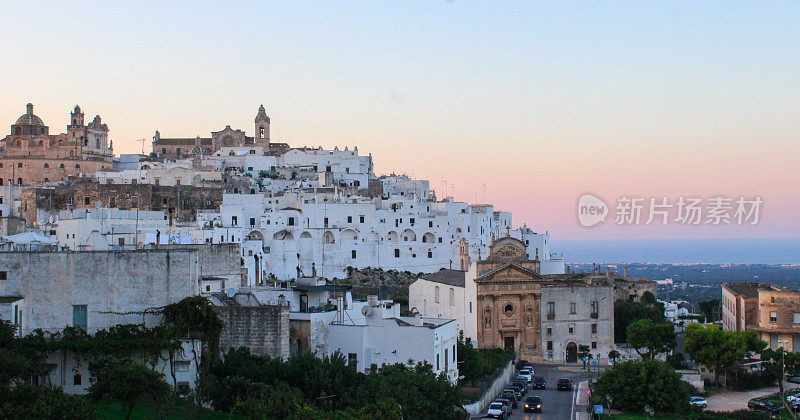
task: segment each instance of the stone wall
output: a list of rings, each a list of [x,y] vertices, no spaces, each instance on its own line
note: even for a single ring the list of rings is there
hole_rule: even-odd
[[[198,278],[197,251],[185,249],[167,250],[142,250],[121,252],[117,251],[0,252],[0,271],[6,271],[6,280],[0,280],[0,295],[21,296],[26,300],[23,316],[23,335],[37,328],[54,331],[73,325],[73,305],[86,305],[87,329],[90,333],[120,323],[141,323],[143,316],[134,312],[161,307],[189,296],[198,295]],[[160,319],[155,316],[149,316],[144,319],[149,324],[156,324]]]
[[[243,346],[248,347],[253,354],[285,358],[289,357],[289,314],[287,306],[267,305],[257,306],[218,306],[216,309],[225,325],[220,336],[220,347],[222,351]]]
[[[68,185],[55,188],[31,188],[21,193],[21,214],[31,225],[37,218],[39,209],[56,214],[59,210],[93,208],[99,203],[102,207],[109,207],[127,210],[133,209],[163,211],[171,218],[183,220],[194,220],[198,209],[218,209],[222,201],[222,192],[221,188],[197,187],[185,185],[163,186],[148,184],[102,184],[91,181],[79,180]]]

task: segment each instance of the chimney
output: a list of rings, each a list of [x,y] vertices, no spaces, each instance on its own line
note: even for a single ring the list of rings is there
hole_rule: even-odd
[[[337,299],[337,323],[339,324],[343,324],[344,299],[343,296],[338,296]]]
[[[625,267],[624,270],[624,278],[627,279],[628,277],[628,267]]]
[[[367,302],[370,307],[377,307],[378,305],[378,296],[376,295],[368,295],[367,298]]]

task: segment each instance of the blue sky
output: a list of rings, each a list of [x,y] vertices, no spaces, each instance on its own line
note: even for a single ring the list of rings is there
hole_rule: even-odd
[[[515,221],[568,238],[641,237],[800,237],[798,178],[800,118],[800,3],[794,2],[182,2],[0,2],[0,51],[5,62],[0,68],[0,120],[10,126],[29,100],[54,133],[63,131],[68,111],[77,103],[91,116],[99,112],[110,127],[116,153],[132,153],[158,129],[165,136],[203,136],[228,124],[251,132],[255,110],[263,103],[273,119],[273,137],[296,146],[358,146],[362,153],[373,153],[377,172],[404,172],[429,179],[442,196],[442,179],[448,180],[448,194],[467,201],[483,201],[482,185],[486,183],[486,200],[515,213]],[[763,222],[757,227],[721,229],[650,228],[624,229],[612,225],[586,231],[575,222],[574,209],[579,194],[590,191],[611,199],[623,195],[763,195],[766,204]]]

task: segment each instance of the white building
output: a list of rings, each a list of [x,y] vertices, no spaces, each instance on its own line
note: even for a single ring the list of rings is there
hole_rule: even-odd
[[[97,250],[120,249],[133,249],[146,243],[148,233],[154,237],[158,231],[163,236],[162,243],[169,238],[170,229],[169,222],[164,212],[160,211],[147,211],[125,210],[106,208],[63,210],[58,215],[54,222],[57,239],[60,245],[65,246],[72,250]],[[153,237],[150,243],[156,242]]]
[[[469,299],[465,287],[465,271],[444,269],[421,277],[409,285],[409,307],[412,312],[418,313],[424,317],[434,318],[455,319],[459,329],[464,330],[465,337],[475,338],[475,319],[470,310],[471,303],[475,298]]]
[[[444,374],[453,383],[457,382],[458,374],[456,344],[459,330],[455,320],[438,318],[383,316],[380,307],[370,305],[363,308],[365,323],[336,322],[329,326],[330,333],[329,338],[328,354],[339,352],[346,356],[349,364],[355,364],[357,371],[368,373],[373,366],[377,368],[385,364],[407,363],[411,360],[430,364],[435,374]]]
[[[511,228],[511,213],[495,211],[492,205],[470,205],[450,198],[442,201],[426,201],[416,197],[392,196],[387,199],[365,197],[327,190],[311,190],[284,193],[278,197],[261,194],[224,194],[219,214],[207,213],[198,216],[198,224],[203,230],[203,239],[208,242],[242,242],[244,259],[250,273],[249,284],[254,285],[271,274],[281,280],[310,275],[315,268],[320,276],[330,278],[343,277],[347,267],[377,267],[416,272],[434,272],[444,268],[456,268],[460,265],[459,242],[462,238],[467,241],[469,258],[476,259],[482,252],[484,256],[493,237],[508,233]],[[512,232],[525,243],[531,257],[538,256],[542,263],[542,274],[563,273],[564,268],[562,256],[549,252],[549,234],[538,234],[525,227]]]
[[[425,180],[412,179],[406,175],[392,175],[386,176],[382,176],[378,178],[382,186],[382,193],[384,197],[395,196],[415,196],[424,199],[428,199],[431,193],[429,181]]]
[[[160,162],[142,161],[137,163],[138,169],[128,169],[112,172],[95,172],[94,177],[102,184],[147,184],[167,186],[185,185],[202,186],[211,183],[220,183],[222,179],[221,172],[215,168],[201,167],[195,166],[190,158],[185,160]]]

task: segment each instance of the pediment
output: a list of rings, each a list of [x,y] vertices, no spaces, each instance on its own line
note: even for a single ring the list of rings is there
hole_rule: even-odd
[[[494,282],[503,283],[524,282],[539,281],[543,279],[538,273],[513,263],[509,263],[489,271],[476,278],[475,283],[492,283]]]

